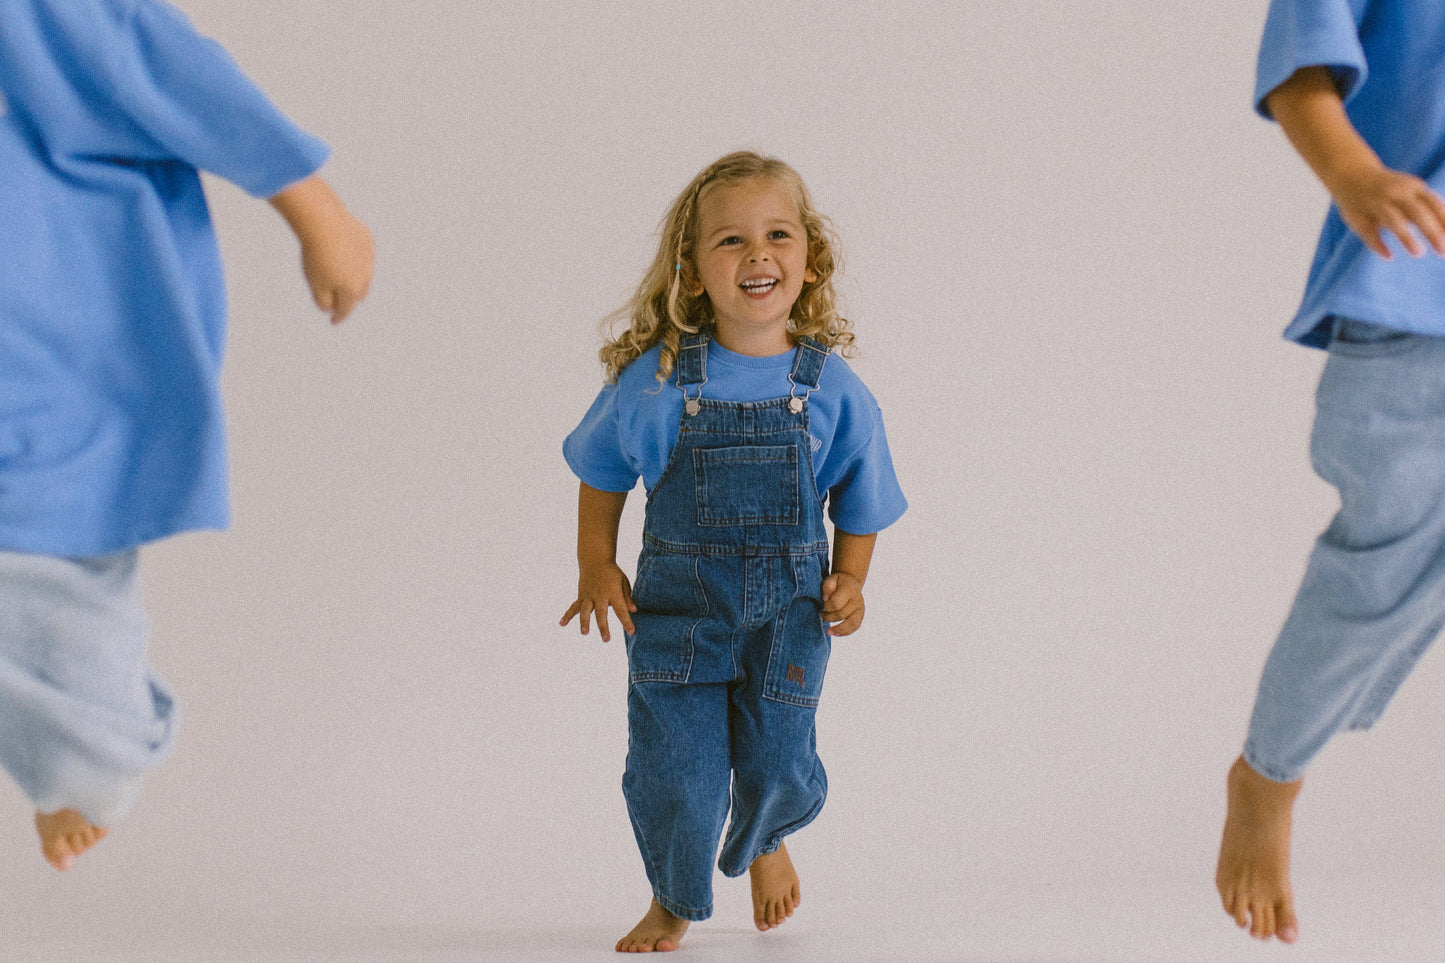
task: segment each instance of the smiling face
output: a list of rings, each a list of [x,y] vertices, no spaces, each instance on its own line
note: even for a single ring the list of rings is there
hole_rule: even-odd
[[[794,198],[784,186],[772,178],[758,177],[742,181],[717,183],[705,189],[698,200],[698,230],[695,255],[700,294],[705,291],[712,305],[717,341],[730,350],[754,356],[781,354],[790,348],[786,325],[804,284],[817,280],[808,263],[808,240]]]

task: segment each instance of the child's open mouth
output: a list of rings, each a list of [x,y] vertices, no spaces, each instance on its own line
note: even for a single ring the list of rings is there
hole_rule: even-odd
[[[760,298],[764,297],[774,289],[779,282],[777,278],[759,278],[743,281],[740,286],[747,295]]]

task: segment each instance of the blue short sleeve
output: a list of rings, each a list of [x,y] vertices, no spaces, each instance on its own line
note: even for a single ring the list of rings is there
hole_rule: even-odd
[[[905,513],[907,503],[896,476],[887,441],[880,410],[874,405],[872,409],[872,418],[862,444],[843,455],[835,468],[840,473],[829,489],[829,515],[836,527],[852,534],[863,535],[879,532],[891,525]]]
[[[1266,97],[1303,67],[1322,66],[1330,68],[1342,97],[1348,101],[1367,78],[1368,67],[1359,34],[1359,26],[1366,0],[1271,0],[1258,58],[1254,96],[1254,108],[1263,117],[1272,119],[1265,102]]]
[[[160,0],[6,0],[0,7],[0,82],[12,109],[23,115],[55,155],[108,156],[144,162],[178,161],[230,180],[254,196],[267,197],[316,171],[327,158],[328,147],[287,119],[245,75],[220,45],[200,35],[181,11]]]
[[[603,387],[579,425],[564,441],[563,452],[568,465],[581,481],[596,490],[613,492],[628,492],[636,485],[640,472],[630,461],[623,447],[619,406],[621,395],[617,384],[608,384]]]

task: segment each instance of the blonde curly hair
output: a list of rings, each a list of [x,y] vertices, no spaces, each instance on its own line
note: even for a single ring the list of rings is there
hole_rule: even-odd
[[[602,328],[606,342],[600,351],[608,382],[615,382],[624,368],[661,341],[662,346],[656,378],[663,383],[673,370],[682,334],[709,330],[713,322],[711,304],[705,292],[692,294],[700,286],[694,257],[700,197],[716,184],[741,182],[763,177],[774,181],[793,197],[807,237],[807,265],[817,278],[805,284],[791,311],[789,330],[790,340],[808,336],[849,356],[854,342],[850,322],[838,314],[833,279],[842,264],[839,242],[828,219],[816,211],[802,178],[785,162],[749,151],[737,151],[723,156],[699,173],[671,206],[661,224],[658,252],[635,293],[626,304],[603,319]],[[627,327],[618,334],[613,334],[624,322]]]

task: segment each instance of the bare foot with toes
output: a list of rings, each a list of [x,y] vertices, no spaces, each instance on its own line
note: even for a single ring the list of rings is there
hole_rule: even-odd
[[[36,813],[35,822],[44,856],[57,870],[69,870],[79,856],[109,834],[107,828],[95,826],[74,810],[63,809],[52,813]]]
[[[689,922],[669,912],[654,899],[644,918],[625,936],[615,946],[616,952],[664,952],[678,949],[681,939],[689,927]]]
[[[780,844],[775,852],[757,856],[749,868],[754,911],[755,924],[761,932],[779,926],[789,918],[800,903],[800,886],[799,879],[784,845]]]
[[[1294,910],[1289,871],[1292,808],[1303,780],[1280,784],[1258,774],[1240,757],[1233,765],[1228,776],[1228,808],[1215,881],[1226,912],[1258,939],[1267,940],[1277,936],[1282,942],[1292,943],[1298,938],[1298,923]]]

